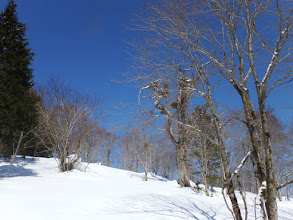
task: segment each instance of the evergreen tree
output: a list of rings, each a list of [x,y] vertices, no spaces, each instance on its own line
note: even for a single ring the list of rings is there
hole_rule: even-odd
[[[216,145],[210,140],[216,140],[216,136],[211,114],[207,110],[204,106],[196,106],[195,110],[193,111],[190,119],[192,124],[196,125],[204,134],[200,133],[194,133],[191,143],[191,157],[194,158],[201,169],[202,180],[206,188],[216,186],[222,186],[221,177],[220,155]]]
[[[4,11],[0,14],[0,143],[2,150],[1,155],[8,156],[13,153],[13,149],[18,141],[21,132],[26,133],[30,131],[37,123],[37,109],[36,105],[39,99],[32,90],[33,84],[33,77],[32,70],[30,67],[34,53],[32,53],[30,48],[28,48],[29,44],[24,37],[26,29],[25,25],[18,21],[18,17],[16,11],[16,5],[13,0],[10,0]],[[22,149],[22,154],[28,155],[33,153],[34,149]],[[26,135],[27,140],[31,138],[31,135]]]

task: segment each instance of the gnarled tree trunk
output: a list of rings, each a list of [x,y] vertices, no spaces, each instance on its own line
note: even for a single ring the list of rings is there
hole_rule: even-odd
[[[178,170],[178,184],[183,187],[188,187],[190,186],[190,182],[189,177],[187,160],[186,156],[187,152],[187,146],[182,146],[182,144],[179,148],[179,145],[176,150],[176,159]]]

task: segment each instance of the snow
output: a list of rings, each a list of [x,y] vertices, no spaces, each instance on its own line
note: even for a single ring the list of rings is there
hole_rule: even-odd
[[[246,156],[242,159],[241,163],[239,164],[237,168],[234,172],[234,174],[236,174],[237,175],[242,167],[249,156],[250,156],[251,152],[252,151],[249,151]]]
[[[89,164],[86,173],[79,170],[74,170],[70,172],[60,173],[56,161],[52,158],[36,158],[33,160],[30,158],[24,160],[17,158],[16,164],[11,165],[7,162],[0,162],[0,195],[1,219],[7,219],[14,220],[18,219],[27,220],[62,220],[66,219],[75,220],[117,219],[124,220],[141,220],[148,219],[152,220],[193,219],[232,219],[231,214],[224,203],[220,189],[213,193],[213,197],[208,197],[203,193],[199,193],[189,188],[180,188],[175,181],[170,181],[158,176],[150,176],[149,181],[142,181],[143,177],[143,173],[138,173],[111,168],[96,164]],[[278,203],[279,213],[280,219],[286,220],[293,219],[293,201],[283,201]],[[246,193],[248,202],[249,214],[248,219],[254,219],[254,203],[256,194]]]

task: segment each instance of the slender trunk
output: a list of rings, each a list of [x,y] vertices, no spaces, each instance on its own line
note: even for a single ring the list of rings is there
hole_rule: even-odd
[[[106,163],[109,168],[110,165],[110,156],[111,152],[111,148],[110,146],[107,150],[106,155]]]
[[[200,151],[201,157],[202,173],[201,171],[203,180],[205,187],[205,191],[207,195],[208,193],[208,189],[209,185],[207,175],[208,177],[208,169],[207,165],[208,161],[207,156],[206,142],[207,141],[204,141],[200,140],[201,149]]]
[[[257,134],[258,132],[256,128],[256,125],[257,121],[255,112],[253,108],[249,103],[250,102],[250,98],[248,92],[246,93],[242,93],[241,96],[244,109],[245,113],[246,123],[250,138],[251,144],[252,144],[251,155],[251,159],[255,176],[257,185],[257,188],[261,188],[260,187],[262,183],[265,179],[265,168],[262,149],[261,148],[260,141]]]
[[[255,111],[251,103],[250,97],[248,91],[246,91],[239,94],[241,95],[242,103],[244,108],[246,121],[246,125],[249,133],[250,139],[252,145],[251,154],[251,160],[253,167],[254,174],[256,179],[256,183],[257,191],[259,190],[262,184],[266,179],[265,164],[263,157],[263,151],[261,147],[261,143],[259,135],[256,135],[261,131],[258,131],[256,127],[258,122],[257,120]],[[262,210],[262,214],[264,218],[266,215],[266,210],[264,210],[265,204],[264,206],[264,202],[261,198],[261,203],[260,205]]]
[[[136,155],[135,168],[135,170],[133,171],[138,172],[139,160]]]
[[[215,129],[217,134],[218,145],[218,149],[221,157],[223,167],[225,188],[227,189],[227,193],[230,199],[232,206],[233,212],[235,216],[236,220],[242,220],[241,212],[240,209],[235,192],[235,190],[233,182],[231,176],[230,168],[227,156],[226,148],[221,134],[220,122],[213,104],[211,98],[207,100],[213,116]]]
[[[12,157],[10,161],[10,164],[13,164],[16,157],[20,148],[21,143],[23,138],[23,131],[21,131],[20,138],[19,138],[17,146],[14,152],[13,153]]]
[[[148,173],[146,169],[145,168],[144,175],[144,181],[147,181],[148,179]]]
[[[219,148],[222,160],[223,168],[225,176],[225,180],[224,178],[225,184],[225,188],[227,189],[227,193],[230,199],[232,206],[233,211],[237,220],[242,220],[241,212],[239,206],[235,192],[235,190],[233,182],[231,178],[231,173],[229,167],[227,156],[225,152],[224,145],[222,144],[220,144]]]
[[[248,164],[247,165],[247,180],[250,193],[251,192],[253,192],[252,182],[251,175]]]
[[[133,163],[134,162],[130,162],[129,164],[128,162],[127,170],[132,171]]]
[[[290,201],[290,193],[289,190],[290,192],[289,187],[289,183],[286,187],[287,200]],[[288,182],[288,177],[289,177],[287,174],[286,178],[286,182]]]
[[[205,162],[202,167],[202,177],[204,182],[205,188],[206,193],[208,190],[209,185],[207,176],[208,176],[206,163],[206,159]]]
[[[263,140],[265,152],[265,159],[266,171],[267,193],[266,200],[265,204],[268,217],[268,219],[272,220],[276,220],[278,219],[277,206],[276,196],[277,197],[275,182],[275,176],[273,164],[272,148],[271,137],[269,130],[268,120],[264,102],[263,103],[261,99],[259,102],[260,116],[261,116],[262,130]]]
[[[235,194],[235,190],[233,182],[231,178],[231,174],[227,157],[223,143],[219,143],[219,148],[221,156],[223,167],[225,177],[224,182],[225,180],[225,186],[227,190],[227,193],[230,199],[232,206],[233,211],[237,220],[242,220],[241,212],[239,206],[236,195]]]

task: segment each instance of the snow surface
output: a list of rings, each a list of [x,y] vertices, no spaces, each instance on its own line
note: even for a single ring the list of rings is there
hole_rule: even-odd
[[[180,188],[175,181],[169,181],[163,178],[156,176],[151,176],[148,182],[142,181],[143,174],[106,167],[98,164],[90,164],[85,172],[78,170],[73,170],[72,172],[60,173],[55,159],[39,158],[22,160],[18,157],[15,165],[11,165],[7,162],[0,162],[0,195],[1,219],[6,220],[14,220],[18,219],[25,220],[95,220],[99,219],[140,220],[147,219],[154,220],[158,219],[162,220],[183,219],[203,219],[207,220],[222,219],[232,219],[231,214],[224,203],[220,189],[212,195],[214,197],[208,197],[201,193],[196,192],[188,188]],[[279,219],[288,220],[293,218],[293,201],[283,201],[278,203],[279,213]],[[249,214],[248,219],[255,219],[254,212],[254,200],[256,195],[248,192],[246,195],[248,202]]]

